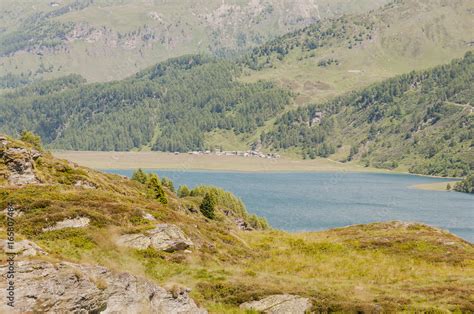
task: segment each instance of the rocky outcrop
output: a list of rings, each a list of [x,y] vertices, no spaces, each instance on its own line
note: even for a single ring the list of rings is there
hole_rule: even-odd
[[[303,314],[310,310],[311,306],[311,303],[309,299],[298,296],[285,294],[275,295],[269,296],[261,300],[257,301],[247,302],[240,305],[240,308],[245,309],[259,311],[264,313],[273,314],[285,314],[289,313],[296,314]]]
[[[255,230],[244,220],[246,219],[241,218],[237,218],[234,220],[236,225],[238,229],[245,231],[250,231]]]
[[[14,147],[8,147],[9,141],[4,137],[0,137],[0,158],[2,158],[9,172],[8,179],[9,184],[18,186],[30,184],[40,183],[34,172],[34,160],[40,157],[41,153],[34,149],[30,149]]]
[[[44,232],[58,230],[68,228],[79,228],[88,226],[90,222],[90,219],[86,217],[76,217],[78,218],[70,219],[66,219],[62,221],[57,222],[54,226],[45,228],[43,230]]]
[[[15,301],[14,308],[9,307],[5,302],[1,302],[0,312],[5,313],[141,313],[207,313],[207,311],[200,309],[188,295],[189,290],[185,289],[172,293],[153,283],[126,273],[114,273],[103,267],[81,265],[63,262],[58,264],[40,261],[18,261],[16,265],[14,282],[15,290]],[[6,274],[8,270],[8,265],[1,265],[0,270],[3,277],[0,283],[1,296],[2,300],[6,300]]]
[[[188,239],[181,229],[175,225],[169,224],[158,224],[156,228],[145,233],[135,234],[128,234],[120,236],[117,242],[118,245],[139,249],[145,249],[149,247],[169,252],[184,250],[193,245],[192,241]]]
[[[97,186],[95,184],[85,180],[79,180],[73,185],[76,187],[86,189],[97,189]]]
[[[14,242],[11,246],[7,240],[0,239],[0,247],[5,253],[10,254],[16,254],[24,257],[28,256],[47,255],[45,251],[35,243],[31,241],[27,240],[21,240],[23,241]]]

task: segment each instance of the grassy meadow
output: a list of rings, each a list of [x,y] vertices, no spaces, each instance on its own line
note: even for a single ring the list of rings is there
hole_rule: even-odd
[[[54,151],[53,154],[56,158],[66,159],[85,166],[97,169],[163,169],[186,170],[205,170],[228,171],[246,171],[250,172],[259,171],[312,171],[316,172],[333,171],[362,172],[390,172],[387,170],[371,168],[349,163],[342,163],[328,159],[321,158],[312,160],[306,160],[296,159],[291,156],[272,159],[254,157],[232,156],[219,156],[211,154],[207,155],[195,155],[184,153],[177,155],[173,153],[157,152],[103,152],[81,151]]]

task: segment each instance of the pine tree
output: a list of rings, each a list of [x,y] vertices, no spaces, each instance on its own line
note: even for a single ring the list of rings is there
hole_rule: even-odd
[[[167,198],[162,186],[161,182],[156,174],[149,174],[147,182],[147,186],[149,191],[152,197],[157,199],[163,204],[167,204],[168,202]]]
[[[21,140],[28,143],[33,145],[36,149],[41,150],[42,150],[42,144],[41,137],[38,135],[37,135],[30,131],[23,131],[21,135]]]
[[[172,192],[173,192],[174,194],[175,190],[174,184],[172,180],[166,177],[165,176],[162,180],[162,185],[166,187]]]
[[[140,168],[134,172],[132,176],[132,180],[136,181],[142,184],[145,184],[147,180],[146,174],[145,174],[141,168]]]
[[[204,216],[210,219],[214,219],[215,217],[215,211],[216,201],[214,196],[210,193],[206,193],[204,197],[200,206],[201,211]]]
[[[181,185],[178,190],[178,197],[182,198],[185,197],[189,196],[190,195],[190,191],[188,187],[185,185]]]

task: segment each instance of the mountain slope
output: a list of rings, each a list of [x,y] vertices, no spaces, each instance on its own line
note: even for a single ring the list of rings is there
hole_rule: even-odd
[[[1,136],[0,141],[0,206],[5,209],[10,203],[13,207],[16,232],[15,239],[19,254],[16,258],[18,276],[29,283],[28,298],[17,301],[28,305],[25,311],[46,310],[68,311],[67,306],[102,308],[105,303],[112,308],[134,305],[127,296],[131,293],[127,286],[138,284],[133,301],[166,297],[167,302],[186,304],[188,287],[193,299],[212,313],[245,313],[240,304],[277,294],[293,294],[307,298],[312,311],[382,311],[387,312],[472,311],[474,306],[471,296],[474,292],[472,284],[474,253],[473,245],[447,232],[416,223],[391,222],[352,226],[320,232],[296,233],[291,234],[276,230],[249,230],[253,220],[242,214],[244,207],[237,198],[219,189],[213,189],[219,195],[215,219],[206,219],[198,209],[205,188],[198,189],[190,196],[178,198],[167,183],[161,186],[167,198],[167,204],[156,198],[147,185],[115,175],[105,174],[54,158],[36,145]],[[141,277],[151,281],[145,286],[156,285],[168,288],[167,292],[159,288],[156,294],[142,294],[144,281]],[[29,184],[16,185],[18,170],[28,168]],[[60,302],[42,302],[57,299],[54,289],[41,290],[45,283],[63,290]],[[163,244],[163,239],[168,239],[165,249],[147,244],[146,239],[155,235],[154,241]],[[25,295],[25,281],[17,285],[17,297]],[[8,211],[2,211],[2,230],[6,231]],[[92,292],[91,297],[79,299],[74,296]],[[132,241],[135,247],[124,246],[124,240]],[[7,261],[2,244],[0,259]],[[125,296],[121,299],[111,298],[111,293]],[[117,276],[112,274],[118,271],[132,274]],[[28,247],[21,249],[20,244]]]
[[[472,103],[474,96],[474,54],[470,52],[462,59],[456,60],[447,65],[441,66],[428,71],[414,72],[388,80],[357,92],[353,92],[326,103],[302,107],[284,114],[275,124],[272,130],[261,136],[262,142],[269,147],[279,149],[299,148],[305,157],[328,156],[338,152],[335,157],[343,161],[359,161],[369,165],[387,168],[409,167],[410,172],[432,175],[453,176],[466,176],[474,169],[474,151],[472,151],[474,134],[474,119]]]
[[[357,160],[369,165],[387,168],[409,167],[410,172],[434,175],[463,176],[472,171],[472,126],[473,54],[468,52],[464,58],[434,69],[406,74],[318,105],[311,105],[288,111],[274,121],[274,117],[287,110],[292,95],[266,82],[242,83],[236,80],[241,70],[235,63],[214,60],[199,56],[189,56],[170,60],[140,73],[133,78],[119,82],[85,85],[79,77],[73,76],[49,82],[38,83],[0,97],[2,131],[13,133],[26,129],[33,130],[42,136],[49,145],[62,148],[94,150],[125,150],[146,145],[157,151],[185,151],[218,148],[221,142],[212,147],[205,143],[210,131],[224,131],[242,138],[254,139],[254,145],[263,144],[265,149],[277,151],[297,150],[304,157],[327,157],[336,153],[334,157],[344,161]],[[256,136],[262,128],[266,129]]]
[[[319,102],[352,90],[366,87],[372,83],[415,70],[421,70],[449,62],[454,58],[462,57],[466,52],[472,49],[473,41],[472,30],[474,26],[474,5],[472,1],[460,0],[453,1],[431,0],[396,0],[383,7],[365,14],[344,16],[337,19],[325,20],[271,41],[263,46],[255,48],[254,53],[246,60],[246,64],[255,70],[248,71],[245,80],[251,82],[261,79],[273,81],[298,93],[296,104],[300,105],[310,102]]]
[[[67,149],[112,150],[149,149],[167,151],[203,150],[224,147],[228,150],[243,150],[260,145],[263,138],[265,149],[276,149],[292,155],[321,156],[342,160],[355,159],[375,166],[408,170],[418,173],[448,175],[464,175],[472,169],[470,151],[470,119],[464,112],[472,102],[472,95],[466,92],[471,86],[471,65],[455,73],[452,79],[449,70],[439,70],[447,76],[445,81],[431,77],[438,70],[423,72],[436,81],[432,88],[425,84],[412,96],[395,94],[389,91],[375,93],[377,104],[364,108],[379,112],[354,112],[362,116],[354,127],[350,113],[337,115],[337,125],[326,125],[329,116],[336,113],[326,108],[325,102],[353,90],[373,91],[369,85],[401,72],[408,73],[411,68],[424,68],[470,50],[469,31],[472,27],[472,2],[463,0],[448,2],[429,0],[417,1],[405,0],[393,2],[368,14],[350,15],[321,21],[273,40],[236,59],[222,59],[200,55],[189,55],[162,62],[122,81],[88,84],[76,75],[49,81],[37,82],[28,87],[15,89],[0,96],[0,131],[16,135],[27,128],[41,135],[48,146]],[[313,119],[317,107],[326,115],[321,126],[297,135],[297,127],[284,136],[292,139],[278,139],[282,119],[293,120],[284,114],[296,107],[311,104]],[[377,121],[385,103],[399,101],[404,110],[386,114],[393,120],[398,119],[397,129],[417,141],[421,139],[421,144],[411,152],[398,147],[408,143],[392,133],[383,142],[379,139],[366,148],[366,138],[389,127],[390,120]],[[460,100],[451,94],[442,97],[442,101],[455,103],[435,106],[433,95],[447,90],[438,83],[457,84],[462,81],[459,86],[465,93]],[[435,126],[421,130],[420,120],[429,120],[433,114],[441,121]],[[398,82],[394,87],[389,79],[374,89],[400,89]],[[453,139],[451,146],[440,149],[443,139]],[[344,106],[351,106],[353,94],[348,94]],[[425,74],[420,73],[403,77],[409,81]],[[391,94],[389,99],[377,99],[386,93]],[[307,139],[294,139],[304,134],[308,135]],[[403,92],[407,91],[406,82],[402,82]],[[420,106],[410,105],[413,101],[420,102]],[[371,117],[370,124],[361,123]],[[449,127],[449,131],[442,129],[443,124]]]
[[[191,53],[208,52],[218,55],[225,55],[260,44],[275,36],[297,29],[322,18],[353,12],[361,13],[384,4],[387,0],[370,1],[366,0],[300,0],[296,1],[280,0],[203,0],[158,1],[135,0],[108,1],[104,0],[16,1],[2,1],[0,15],[0,73],[12,73],[18,84],[30,80],[45,77],[50,78],[73,73],[80,74],[89,81],[107,81],[126,77],[146,67],[169,58]]]
[[[232,63],[196,55],[177,58],[161,63],[126,80],[108,83],[85,84],[78,76],[71,76],[51,81],[40,82],[0,97],[0,105],[2,109],[0,130],[10,133],[30,129],[41,135],[48,145],[70,149],[97,150],[126,150],[147,145],[156,150],[169,151],[178,151],[201,150],[205,149],[204,134],[217,128],[231,130],[236,133],[245,133],[252,132],[259,126],[279,112],[289,103],[290,94],[266,82],[242,83],[235,79],[241,71],[239,67]]]

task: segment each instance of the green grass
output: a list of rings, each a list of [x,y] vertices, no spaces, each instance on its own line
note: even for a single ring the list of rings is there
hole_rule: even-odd
[[[318,232],[291,233],[275,230],[240,232],[220,210],[224,207],[239,213],[242,205],[235,197],[220,190],[218,220],[208,220],[198,213],[190,213],[189,205],[197,206],[201,200],[200,195],[181,199],[166,191],[170,203],[165,207],[157,201],[144,196],[143,187],[118,176],[104,174],[85,168],[79,168],[89,180],[100,184],[97,190],[86,190],[55,181],[54,168],[43,167],[43,176],[50,178],[49,185],[16,188],[0,186],[0,208],[12,201],[23,214],[17,218],[17,237],[29,239],[37,243],[49,253],[49,257],[38,257],[52,261],[65,260],[82,263],[102,265],[116,271],[127,272],[147,278],[169,288],[186,286],[192,288],[191,296],[212,313],[245,313],[238,308],[241,303],[262,298],[270,294],[286,293],[295,294],[310,298],[314,311],[335,311],[340,312],[357,311],[370,312],[377,309],[386,312],[470,312],[474,310],[474,246],[450,233],[424,225],[413,223],[390,222],[359,225]],[[135,250],[117,246],[115,240],[120,234],[142,232],[153,225],[139,219],[137,209],[152,213],[160,222],[177,224],[195,244],[190,253],[179,252],[171,253],[157,251],[153,249]],[[92,224],[85,228],[40,232],[41,228],[68,217],[79,215],[91,217]],[[63,163],[46,156],[43,162],[48,164]],[[96,283],[103,288],[104,282]]]

